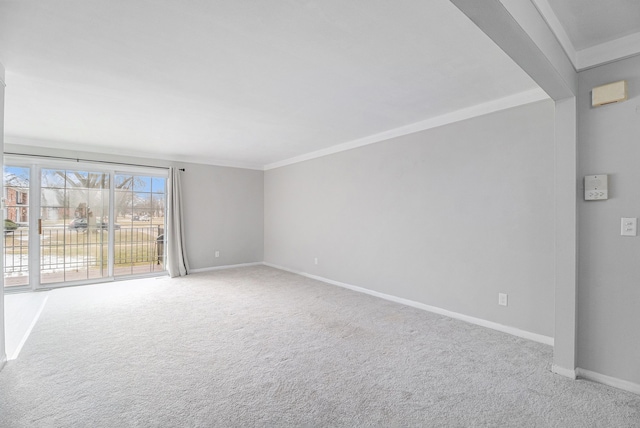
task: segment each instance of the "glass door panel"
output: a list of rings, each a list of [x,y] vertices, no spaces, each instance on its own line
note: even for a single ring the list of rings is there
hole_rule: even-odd
[[[40,283],[45,284],[103,278],[108,276],[109,202],[109,173],[63,169],[41,169],[41,193],[40,276]]]
[[[4,195],[5,201],[3,237],[4,241],[3,259],[4,263],[4,284],[6,288],[25,286],[29,285],[29,192],[30,168],[6,165],[3,172],[4,182]]]
[[[114,248],[115,252],[114,267],[114,276],[134,275],[164,271],[164,248],[165,196],[166,178],[127,174],[115,174],[115,181],[116,225]]]

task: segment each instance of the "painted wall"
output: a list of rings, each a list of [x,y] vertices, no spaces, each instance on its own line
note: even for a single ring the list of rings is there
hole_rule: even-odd
[[[265,262],[342,282],[547,336],[554,336],[554,105],[550,100],[515,108],[265,172]],[[498,292],[509,294],[509,307],[497,306]]]
[[[578,367],[640,385],[640,287],[640,237],[620,237],[620,217],[640,217],[640,55],[632,58],[595,68],[579,73],[578,114],[578,179],[594,174],[609,174],[610,200],[585,202],[582,197],[578,204],[579,255],[578,268]],[[626,102],[594,108],[590,106],[591,88],[623,79],[628,80],[629,98]]]
[[[57,150],[22,145],[6,144],[5,152],[58,156],[157,166],[173,166],[186,169],[182,177],[186,235],[187,241],[186,249],[191,269],[200,269],[219,266],[263,261],[263,171],[189,163],[173,163],[166,161],[82,152]],[[215,257],[215,250],[220,251],[220,257]]]
[[[0,150],[3,149],[4,135],[4,101],[5,79],[5,70],[2,64],[0,64]],[[4,318],[4,295],[3,291],[0,295],[0,368],[1,370],[6,361],[5,339]],[[4,278],[2,274],[0,277],[0,290],[4,290]],[[4,271],[3,260],[0,260],[0,271]],[[4,244],[3,240],[0,244],[0,251],[4,252],[2,247]],[[1,169],[4,160],[0,159],[0,167]],[[0,194],[3,194],[2,189],[0,183]]]
[[[185,225],[187,237],[190,267],[194,269],[263,261],[263,220],[264,216],[263,187],[263,171],[195,164],[184,164],[187,169],[182,178],[183,189],[192,189],[184,195],[185,215]],[[215,258],[215,251],[219,251],[219,257]]]

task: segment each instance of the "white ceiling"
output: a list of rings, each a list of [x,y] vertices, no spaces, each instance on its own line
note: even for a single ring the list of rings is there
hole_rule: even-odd
[[[574,46],[578,50],[592,47],[596,45],[615,40],[625,36],[640,32],[640,0],[616,0],[596,1],[574,0],[549,0],[550,5],[563,25]]]
[[[398,2],[383,0],[263,0],[259,2],[240,0],[213,1],[49,0],[45,1],[0,1],[0,58],[6,69],[5,140],[11,143],[261,168],[329,151],[334,147],[350,147],[447,121],[442,117],[460,118],[483,111],[482,105],[499,106],[504,98],[513,103],[542,96],[534,82],[447,0],[410,0]],[[640,53],[640,0],[532,0],[554,31],[577,70]]]
[[[640,54],[640,0],[532,0],[550,26],[577,70],[582,70],[630,56]]]
[[[46,1],[0,1],[0,58],[6,69],[5,133],[7,142],[223,164],[259,167],[399,128],[493,100],[536,89],[535,83],[447,0],[414,1],[362,0],[314,0],[212,1],[50,0]]]

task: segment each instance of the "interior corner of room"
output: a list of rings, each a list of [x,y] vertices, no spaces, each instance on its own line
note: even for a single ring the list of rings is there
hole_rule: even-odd
[[[32,169],[31,180],[40,180],[29,196],[36,208],[27,220],[34,248],[28,266],[42,265],[44,243],[33,228],[38,217],[50,209],[50,226],[77,242],[104,235],[106,275],[85,277],[86,284],[115,278],[112,262],[119,242],[132,252],[136,244],[122,244],[125,230],[145,230],[146,259],[133,261],[127,275],[135,274],[134,266],[146,266],[141,273],[166,275],[159,237],[164,234],[164,210],[135,204],[161,194],[144,186],[116,189],[118,173],[143,178],[147,168],[185,168],[181,178],[185,248],[191,274],[262,265],[542,343],[553,349],[548,369],[566,378],[585,378],[640,395],[640,328],[640,286],[640,242],[636,229],[640,209],[638,157],[640,153],[640,28],[621,37],[621,42],[581,40],[568,4],[550,0],[488,1],[481,8],[472,0],[438,2],[439,13],[453,9],[461,33],[470,24],[480,46],[496,50],[504,75],[492,88],[518,88],[494,97],[481,89],[491,74],[489,69],[464,82],[470,89],[456,100],[441,99],[448,108],[413,111],[407,106],[421,103],[415,89],[466,66],[462,59],[428,66],[441,68],[427,79],[380,61],[379,51],[335,51],[330,38],[308,37],[318,56],[310,59],[306,46],[285,36],[306,26],[283,21],[281,31],[267,31],[264,22],[225,9],[239,25],[245,18],[270,36],[260,41],[251,39],[252,30],[237,30],[265,70],[261,78],[246,68],[233,70],[234,61],[252,63],[242,52],[216,46],[233,57],[218,70],[221,81],[245,78],[232,99],[220,86],[204,86],[207,97],[194,94],[191,79],[204,77],[197,70],[181,76],[186,102],[178,92],[170,92],[166,115],[183,102],[190,114],[184,125],[201,127],[184,135],[203,138],[186,154],[174,148],[181,131],[173,120],[139,115],[145,126],[162,120],[171,138],[160,151],[109,145],[97,138],[94,146],[53,136],[59,129],[42,119],[52,137],[19,135],[25,122],[8,110],[35,111],[9,96],[12,78],[27,88],[29,79],[6,63],[0,74],[0,126],[6,165]],[[93,235],[69,223],[89,218],[87,204],[48,205],[41,189],[63,189],[44,184],[42,171],[50,167],[73,172],[73,158],[86,170],[91,166],[110,177],[101,194],[109,200]],[[46,291],[35,297],[23,297],[24,313],[7,307],[20,296],[0,294],[0,368],[18,355],[46,302]],[[419,44],[390,24],[387,39],[407,43],[395,60],[414,58]],[[140,80],[139,91],[149,105],[164,99],[157,81]],[[53,80],[52,98],[64,88],[77,95],[76,103],[88,102],[77,83]],[[324,30],[354,47],[359,39],[339,22]],[[359,15],[369,26],[387,21],[372,11],[361,17],[354,6],[344,6],[340,13]],[[281,98],[261,79],[274,79],[273,88],[285,88],[285,80],[302,93]],[[312,27],[325,20],[305,16],[321,12],[295,8],[296,18]],[[321,94],[314,84],[295,86],[320,75],[312,67],[320,67],[328,82]],[[424,27],[401,6],[393,10],[412,28]],[[33,288],[27,279],[20,291],[53,290],[41,279]],[[308,110],[281,100],[299,101],[306,90],[310,94]],[[330,108],[331,102],[353,111],[349,121]],[[290,66],[282,75],[273,71],[280,60]],[[10,244],[19,234],[5,232],[4,249]],[[107,105],[112,94],[112,87],[99,95]],[[17,334],[5,334],[14,322],[22,327]],[[136,134],[130,122],[122,119],[120,127]],[[30,83],[42,88],[48,83],[35,76]],[[416,60],[412,67],[427,67],[427,60]],[[22,223],[8,214],[5,191],[5,219]],[[312,117],[325,114],[327,122],[313,122]],[[129,205],[116,199],[127,192]],[[44,274],[29,267],[31,277]],[[250,136],[256,145],[243,145]],[[4,54],[20,58],[9,48]],[[160,132],[144,135],[160,139]],[[213,129],[231,123],[236,127]]]

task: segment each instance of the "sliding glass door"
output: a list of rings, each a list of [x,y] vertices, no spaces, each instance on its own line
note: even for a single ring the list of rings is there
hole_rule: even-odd
[[[32,289],[80,283],[98,282],[120,277],[155,274],[165,271],[165,237],[166,171],[135,171],[101,170],[94,165],[64,164],[55,166],[43,163],[24,166],[5,160],[4,179],[5,217],[4,276],[6,289]]]

